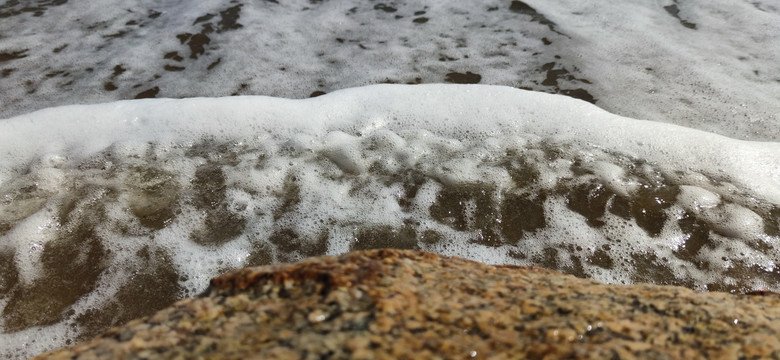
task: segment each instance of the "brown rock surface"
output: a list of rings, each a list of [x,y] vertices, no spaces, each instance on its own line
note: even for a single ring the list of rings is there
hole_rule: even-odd
[[[534,267],[493,266],[421,252],[394,250],[369,250],[333,257],[312,258],[301,262],[243,269],[212,280],[210,291],[202,297],[183,300],[154,315],[111,330],[88,342],[44,355],[40,358],[64,359],[121,358],[320,359],[485,358],[570,358],[737,359],[780,358],[780,296],[774,294],[756,295],[734,295],[723,293],[699,293],[685,288],[653,285],[610,286]]]

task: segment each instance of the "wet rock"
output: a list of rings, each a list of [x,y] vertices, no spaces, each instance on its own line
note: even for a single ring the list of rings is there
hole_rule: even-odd
[[[368,250],[335,257],[312,258],[295,264],[282,264],[244,269],[213,279],[209,291],[199,297],[183,300],[156,314],[113,329],[88,342],[41,356],[40,359],[113,358],[359,358],[370,359],[491,357],[500,358],[780,358],[780,294],[735,295],[724,293],[701,293],[679,287],[647,285],[610,286],[535,267],[493,266],[416,251],[392,250]]]

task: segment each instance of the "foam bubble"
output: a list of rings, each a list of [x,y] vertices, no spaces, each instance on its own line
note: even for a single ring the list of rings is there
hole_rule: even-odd
[[[717,194],[699,187],[687,185],[680,186],[680,195],[678,196],[678,200],[683,207],[688,211],[699,213],[704,209],[709,209],[718,206],[721,202],[720,196]]]

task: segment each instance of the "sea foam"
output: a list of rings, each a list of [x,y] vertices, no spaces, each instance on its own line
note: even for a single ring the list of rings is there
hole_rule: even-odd
[[[204,290],[209,278],[234,268],[377,247],[420,249],[492,263],[538,265],[610,283],[648,282],[681,285],[701,290],[743,291],[779,289],[780,144],[737,140],[689,128],[617,116],[577,99],[498,86],[462,85],[377,85],[343,90],[307,100],[255,97],[142,100],[52,108],[0,121],[0,256],[6,268],[0,280],[3,329],[0,345],[9,354],[28,354],[69,343]]]
[[[626,0],[606,6],[599,0],[521,1],[499,0],[429,0],[413,2],[316,1],[312,0],[259,1],[208,0],[196,3],[150,2],[142,0],[103,0],[98,8],[91,3],[47,1],[29,7],[23,2],[10,2],[0,7],[0,119],[54,106],[148,97],[175,98],[199,96],[258,95],[298,98],[341,89],[380,83],[474,83],[500,85],[568,95],[588,100],[613,113],[631,117],[678,124],[741,139],[778,140],[780,119],[780,53],[780,8],[776,1],[684,0]]]

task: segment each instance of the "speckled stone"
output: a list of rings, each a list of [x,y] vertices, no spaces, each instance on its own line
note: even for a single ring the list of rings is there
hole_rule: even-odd
[[[522,358],[547,359],[557,358],[746,359],[780,358],[780,297],[776,294],[735,295],[724,293],[701,293],[679,287],[646,285],[620,286],[607,285],[535,267],[494,266],[421,252],[396,250],[357,251],[342,256],[313,258],[294,264],[284,264],[244,269],[213,279],[210,290],[201,297],[183,300],[156,314],[113,329],[88,342],[38,357],[56,359],[218,358],[223,359],[351,359]]]

